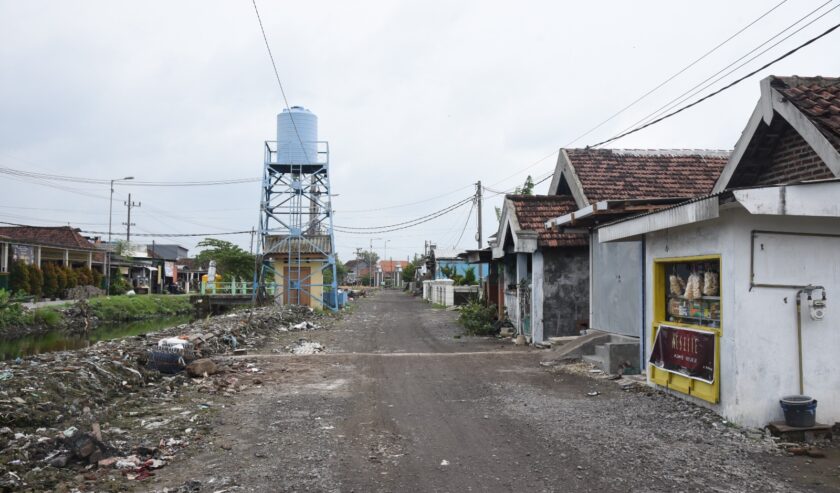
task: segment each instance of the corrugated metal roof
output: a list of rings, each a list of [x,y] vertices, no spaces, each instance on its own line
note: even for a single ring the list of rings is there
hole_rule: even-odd
[[[307,235],[300,237],[291,237],[283,235],[277,235],[266,237],[265,255],[281,256],[288,255],[290,251],[294,256],[298,252],[305,254],[321,254],[328,255],[332,253],[331,243],[329,235]]]

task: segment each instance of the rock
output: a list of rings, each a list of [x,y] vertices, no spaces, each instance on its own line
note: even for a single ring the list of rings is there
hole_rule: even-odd
[[[526,344],[526,340],[524,335],[520,334],[515,338],[515,345],[520,346],[522,346]]]
[[[79,431],[77,427],[72,426],[63,431],[63,435],[67,438],[71,438]]]
[[[214,374],[217,370],[217,366],[211,359],[203,358],[204,359],[199,359],[192,362],[186,367],[186,371],[189,376],[195,378],[202,377]]]

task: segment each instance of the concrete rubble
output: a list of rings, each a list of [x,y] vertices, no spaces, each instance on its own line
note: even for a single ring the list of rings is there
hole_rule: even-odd
[[[290,307],[266,307],[185,324],[153,334],[100,342],[83,350],[49,353],[0,363],[2,382],[0,389],[0,491],[64,491],[85,490],[84,483],[112,476],[113,491],[124,491],[119,482],[142,480],[152,475],[192,442],[201,440],[211,430],[215,404],[200,395],[215,394],[229,397],[246,385],[260,385],[260,369],[244,357],[223,357],[243,348],[255,353],[281,327],[291,330],[312,330],[312,320],[323,316],[306,308]],[[178,337],[192,346],[196,358],[185,371],[168,376],[147,368],[148,351],[157,347],[159,339]]]

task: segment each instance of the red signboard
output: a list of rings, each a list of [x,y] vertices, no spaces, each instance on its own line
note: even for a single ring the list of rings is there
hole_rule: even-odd
[[[710,332],[676,327],[660,324],[649,362],[659,368],[677,373],[711,383],[714,379],[715,351],[715,334]]]

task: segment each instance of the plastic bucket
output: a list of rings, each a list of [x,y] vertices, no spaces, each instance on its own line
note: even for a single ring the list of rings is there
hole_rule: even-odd
[[[780,402],[784,415],[786,425],[793,427],[811,427],[815,425],[817,401],[809,396],[799,395],[789,395],[781,398]]]

